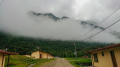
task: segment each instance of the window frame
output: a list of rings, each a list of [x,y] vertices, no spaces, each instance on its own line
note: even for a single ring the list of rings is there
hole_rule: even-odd
[[[98,57],[97,53],[95,53],[93,54],[94,58],[94,62],[98,62]]]
[[[104,56],[104,52],[102,52],[102,56]]]

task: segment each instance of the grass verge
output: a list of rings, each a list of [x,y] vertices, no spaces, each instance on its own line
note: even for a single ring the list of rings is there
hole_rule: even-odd
[[[11,55],[9,61],[9,67],[27,67],[31,64],[38,63],[38,62],[43,63],[44,61],[48,61],[48,59],[35,59],[31,58],[21,55]],[[5,62],[5,67],[7,67],[7,64],[8,60],[7,62],[8,57],[6,57]]]
[[[92,60],[91,59],[87,59],[77,58],[64,58],[68,60],[69,60],[70,63],[76,67],[83,67],[79,65],[76,63],[92,63]]]

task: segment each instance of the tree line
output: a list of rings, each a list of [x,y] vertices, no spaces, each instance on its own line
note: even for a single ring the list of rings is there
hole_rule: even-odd
[[[19,36],[15,36],[1,32],[0,33],[0,50],[6,50],[11,52],[15,52],[20,54],[23,55],[32,54],[30,53],[38,50],[40,50],[45,51],[50,53],[54,56],[61,57],[75,57],[74,53],[75,51],[75,49],[73,41],[69,41],[53,40],[38,39],[27,37]],[[83,53],[85,52],[95,49],[107,46],[108,44],[109,46],[109,43],[105,43],[91,42],[87,42],[75,41],[76,47],[77,56],[79,57],[87,55],[87,56],[91,56],[88,54]]]

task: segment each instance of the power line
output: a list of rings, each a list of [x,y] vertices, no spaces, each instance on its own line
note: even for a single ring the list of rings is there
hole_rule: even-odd
[[[109,15],[98,24],[97,25],[97,26],[104,22],[106,20],[117,11],[120,9],[120,5],[118,8]],[[81,36],[82,37],[86,35],[91,32],[91,31],[95,29],[95,27],[93,28]]]
[[[0,2],[0,7],[4,1],[5,0],[2,0],[1,4]]]
[[[104,29],[93,35],[81,41],[84,41],[97,35],[107,29],[115,24],[120,21],[120,19],[110,25]]]

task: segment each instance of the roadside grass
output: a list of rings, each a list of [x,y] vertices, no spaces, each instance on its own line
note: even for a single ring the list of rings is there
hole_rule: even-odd
[[[11,55],[10,58],[9,63],[9,67],[27,67],[31,64],[38,63],[38,62],[43,63],[43,61],[48,61],[48,59],[35,59],[31,58],[21,55]],[[8,57],[6,57],[5,62],[5,67],[7,67]]]
[[[48,59],[46,60],[45,60],[39,63],[37,63],[33,66],[31,67],[40,67],[40,65],[46,62],[49,62],[56,59]]]
[[[83,67],[79,65],[77,64],[79,63],[92,63],[92,60],[91,59],[87,59],[77,58],[64,58],[68,60],[69,60],[70,63],[76,67]]]

